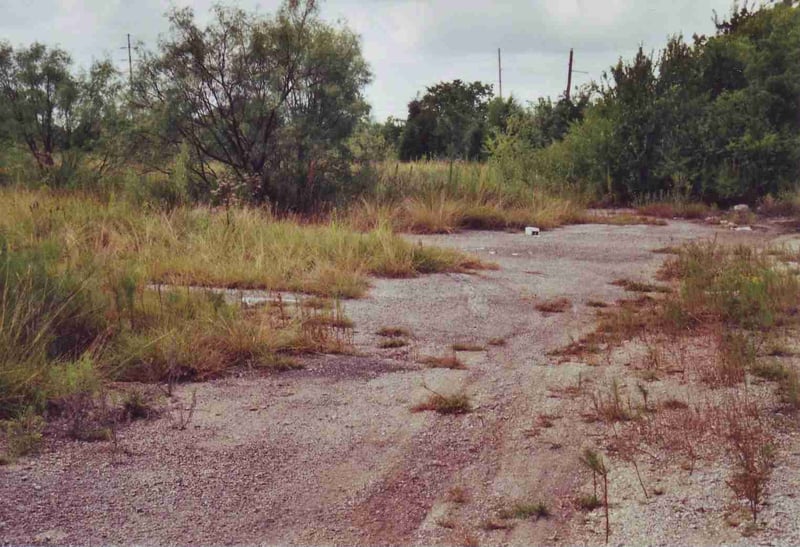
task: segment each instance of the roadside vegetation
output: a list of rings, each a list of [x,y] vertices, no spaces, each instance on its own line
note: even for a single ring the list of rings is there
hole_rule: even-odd
[[[670,293],[655,285],[645,295],[599,311],[598,329],[560,351],[568,360],[577,357],[599,364],[610,362],[612,353],[623,343],[637,348],[635,368],[641,380],[626,375],[623,383],[615,379],[609,385],[586,393],[596,421],[610,425],[602,445],[615,459],[635,465],[637,460],[647,460],[653,465],[675,465],[689,471],[711,462],[721,462],[730,470],[726,485],[745,502],[753,524],[746,531],[757,531],[759,513],[767,498],[774,458],[788,418],[800,409],[798,365],[794,347],[786,344],[797,337],[800,281],[791,265],[798,257],[778,249],[758,249],[748,246],[725,246],[711,242],[686,245],[664,264],[659,276],[675,287]],[[689,400],[674,399],[675,378],[679,378],[680,391],[689,393]],[[642,490],[647,498],[647,488],[642,481]]]
[[[5,461],[35,451],[48,424],[59,422],[70,435],[83,440],[114,439],[117,422],[153,415],[150,397],[130,387],[139,382],[163,385],[169,395],[175,382],[211,379],[234,369],[283,370],[299,366],[299,354],[351,352],[353,324],[344,314],[339,300],[364,296],[371,276],[408,277],[437,272],[464,272],[493,267],[463,253],[419,245],[397,233],[444,234],[466,229],[517,230],[528,225],[546,229],[574,223],[663,224],[670,218],[704,219],[740,201],[772,216],[800,214],[799,180],[800,10],[794,1],[734,10],[712,36],[672,37],[659,54],[618,61],[608,78],[564,97],[523,106],[514,97],[494,97],[492,85],[458,80],[433,84],[409,103],[407,119],[371,120],[364,92],[372,77],[357,36],[343,24],[322,21],[315,1],[285,1],[273,16],[217,5],[206,19],[186,8],[169,11],[170,32],[151,49],[142,43],[135,73],[122,76],[107,59],[79,71],[65,50],[38,43],[16,47],[0,41],[0,413]],[[613,427],[602,448],[627,464],[660,449],[691,470],[705,459],[728,458],[730,490],[747,502],[754,523],[767,496],[779,414],[800,409],[800,380],[793,359],[800,291],[792,253],[706,244],[660,250],[669,255],[659,286],[621,278],[616,284],[637,296],[612,307],[597,301],[599,328],[560,353],[600,364],[604,353],[634,338],[646,348],[636,389],[616,383],[587,395],[595,420]],[[602,505],[609,534],[608,468],[602,454],[588,451],[583,463],[604,485],[578,504],[587,511]],[[662,382],[677,371],[708,395],[701,400],[658,399],[650,382]],[[430,394],[411,410],[456,415],[473,411],[467,393]],[[450,354],[420,358],[430,368],[464,369],[455,352],[483,351],[484,347],[455,343]],[[414,336],[403,328],[379,330],[381,350],[404,348]],[[547,518],[546,505],[516,504],[504,518]],[[573,304],[562,299],[534,303],[530,313],[563,314]],[[177,429],[187,428],[197,401],[193,398],[176,419]],[[251,305],[235,291],[263,290],[265,301]],[[591,212],[592,206],[633,206],[634,213]],[[111,381],[129,382],[120,393],[108,394]],[[738,211],[737,223],[753,221],[750,211]]]

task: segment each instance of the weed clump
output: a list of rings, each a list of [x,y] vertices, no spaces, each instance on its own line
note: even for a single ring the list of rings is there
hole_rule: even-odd
[[[497,515],[503,519],[517,519],[522,520],[532,518],[540,519],[551,516],[549,508],[542,502],[516,502],[509,507],[501,510]]]
[[[381,349],[390,349],[404,347],[408,345],[408,343],[406,340],[399,338],[391,338],[384,340],[380,341],[378,347]]]
[[[571,305],[570,300],[562,297],[549,300],[538,303],[534,306],[535,309],[543,313],[562,313],[568,309]]]
[[[442,414],[463,414],[471,412],[472,408],[468,395],[462,393],[458,394],[447,395],[436,393],[432,393],[427,400],[412,407],[413,412],[432,411]]]
[[[453,355],[439,356],[429,356],[421,358],[420,362],[431,368],[442,368],[456,370],[461,370],[466,369],[466,365],[454,354]]]
[[[486,348],[483,346],[478,344],[464,343],[456,343],[451,346],[453,351],[472,352],[478,352],[485,351]]]

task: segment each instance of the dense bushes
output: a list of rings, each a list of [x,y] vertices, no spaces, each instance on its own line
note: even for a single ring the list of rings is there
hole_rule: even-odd
[[[624,203],[651,196],[667,194],[722,203],[743,200],[754,202],[765,195],[777,195],[797,184],[800,167],[800,73],[796,61],[800,56],[800,7],[783,4],[752,11],[742,7],[727,21],[718,22],[718,33],[713,37],[695,36],[691,45],[678,36],[672,38],[655,60],[640,50],[632,60],[615,65],[581,120],[574,123],[563,139],[547,147],[524,131],[525,119],[537,118],[536,111],[521,114],[494,146],[492,162],[509,165],[510,176],[530,178],[532,173],[558,184],[569,184]]]

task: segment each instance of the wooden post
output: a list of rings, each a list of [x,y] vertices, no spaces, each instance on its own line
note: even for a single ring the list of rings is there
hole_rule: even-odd
[[[573,50],[571,47],[569,56],[568,73],[568,78],[566,91],[565,96],[568,102],[570,100],[571,86],[572,81],[573,61]]]

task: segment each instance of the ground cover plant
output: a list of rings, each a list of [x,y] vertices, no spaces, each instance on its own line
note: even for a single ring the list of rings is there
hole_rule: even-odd
[[[168,211],[139,209],[127,201],[102,200],[89,194],[1,189],[0,194],[0,347],[0,413],[4,418],[19,415],[31,407],[40,411],[77,393],[95,393],[104,380],[171,381],[214,377],[235,366],[282,368],[292,365],[290,355],[307,352],[347,352],[352,325],[336,302],[318,297],[348,298],[361,296],[368,287],[368,275],[402,277],[437,271],[466,271],[482,264],[460,253],[410,244],[385,229],[361,234],[334,222],[311,224],[277,218],[268,211],[244,208],[228,210],[182,206]],[[249,306],[219,292],[203,291],[201,287],[260,288],[276,296],[262,305]],[[309,294],[294,305],[282,300],[280,290]]]
[[[669,374],[680,374],[684,382],[698,390],[690,402],[668,398],[653,406],[650,386],[641,382],[623,389],[615,378],[609,388],[589,393],[596,420],[612,428],[607,447],[611,454],[633,464],[641,482],[636,460],[658,452],[663,461],[677,461],[690,471],[703,462],[720,461],[729,466],[727,485],[735,496],[745,501],[755,524],[766,499],[781,421],[775,414],[796,412],[798,370],[780,339],[797,334],[800,279],[783,261],[792,257],[749,246],[725,246],[712,242],[687,244],[663,265],[659,277],[674,284],[674,291],[632,301],[623,301],[611,310],[601,309],[598,329],[565,349],[568,354],[598,356],[630,340],[646,349],[640,365],[644,382],[659,382]],[[765,382],[766,390],[753,389],[757,381]]]

